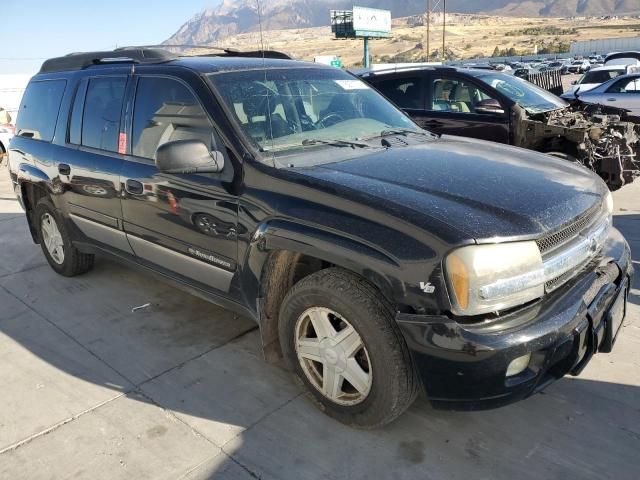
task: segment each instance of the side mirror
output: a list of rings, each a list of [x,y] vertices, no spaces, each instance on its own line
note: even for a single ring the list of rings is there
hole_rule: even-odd
[[[498,101],[494,99],[487,99],[479,102],[475,105],[475,113],[482,114],[500,115],[504,115],[505,111]]]
[[[220,173],[224,167],[224,157],[222,153],[217,151],[211,152],[205,143],[199,140],[180,140],[163,144],[157,149],[156,156],[156,166],[162,173],[179,174],[206,173]]]

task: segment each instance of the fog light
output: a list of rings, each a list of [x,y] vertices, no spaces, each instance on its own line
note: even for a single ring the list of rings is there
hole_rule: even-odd
[[[506,372],[506,377],[514,376],[519,374],[526,370],[528,366],[531,359],[531,354],[529,354],[519,357],[513,360],[509,365]]]

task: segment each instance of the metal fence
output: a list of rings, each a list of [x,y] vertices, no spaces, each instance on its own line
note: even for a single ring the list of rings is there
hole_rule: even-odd
[[[561,72],[562,71],[559,69],[549,71],[529,74],[524,78],[534,84],[558,96],[563,93],[563,86]]]

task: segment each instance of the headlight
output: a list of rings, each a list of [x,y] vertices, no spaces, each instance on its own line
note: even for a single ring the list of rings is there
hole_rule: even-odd
[[[545,276],[540,250],[534,241],[487,245],[475,245],[461,248],[448,255],[445,262],[445,270],[454,313],[467,316],[495,312],[519,305],[543,296]]]
[[[613,197],[611,192],[609,191],[606,196],[605,201],[606,205],[609,215],[613,215],[614,209],[614,202]]]

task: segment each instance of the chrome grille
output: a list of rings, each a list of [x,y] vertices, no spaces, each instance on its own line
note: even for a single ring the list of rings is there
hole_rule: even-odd
[[[543,256],[547,253],[559,247],[573,239],[581,232],[587,228],[599,218],[603,207],[602,203],[599,203],[573,221],[556,231],[546,235],[536,241],[541,253]]]

